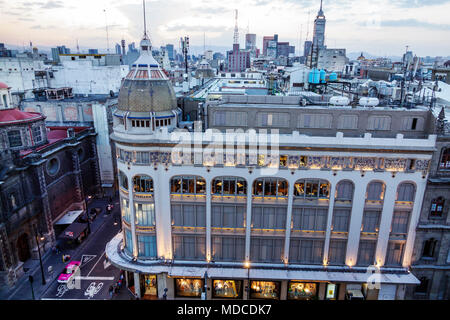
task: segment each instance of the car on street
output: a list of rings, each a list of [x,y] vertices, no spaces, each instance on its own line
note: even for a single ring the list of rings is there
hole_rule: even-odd
[[[81,263],[80,261],[70,261],[66,266],[63,271],[59,276],[57,280],[60,283],[64,283],[66,284],[73,280],[73,278],[77,272],[77,270],[79,270]]]

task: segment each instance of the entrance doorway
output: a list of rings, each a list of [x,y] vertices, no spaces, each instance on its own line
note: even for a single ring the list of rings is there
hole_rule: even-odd
[[[20,261],[24,262],[28,260],[31,256],[30,252],[29,243],[28,234],[25,233],[20,236],[19,237],[17,241],[18,257]]]

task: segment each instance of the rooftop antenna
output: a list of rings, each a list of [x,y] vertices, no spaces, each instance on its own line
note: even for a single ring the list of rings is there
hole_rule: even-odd
[[[144,37],[147,37],[146,19],[145,3],[145,0],[143,0],[143,14],[144,18],[143,16],[144,20]]]
[[[204,53],[206,59],[206,43],[205,45],[206,41],[205,43],[206,39],[205,41],[206,37],[205,32],[204,33],[204,38],[203,41],[204,39],[203,43],[204,41],[203,46],[204,51],[203,49]]]
[[[234,42],[232,43],[236,44],[239,44],[239,39],[238,22],[238,11],[236,8],[235,13],[235,20],[234,37]]]
[[[309,39],[309,34],[310,18],[310,11],[309,9],[308,14],[307,26],[307,30],[306,41],[310,40]]]
[[[301,24],[300,27],[299,42],[298,44],[299,56],[301,56],[301,52],[302,36],[302,30],[303,24]]]
[[[107,53],[109,53],[109,34],[108,29],[107,16],[106,9],[103,10],[105,14],[106,33],[107,39]]]
[[[79,44],[78,39],[76,39],[77,43],[77,47],[76,45],[77,49],[77,53],[79,54],[80,52],[79,48]]]

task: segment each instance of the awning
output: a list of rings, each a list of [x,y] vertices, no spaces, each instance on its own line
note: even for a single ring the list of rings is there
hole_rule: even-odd
[[[70,211],[68,212],[61,218],[56,222],[55,221],[54,225],[65,225],[72,224],[83,212],[83,210],[76,210],[74,211]]]
[[[80,223],[74,222],[76,223],[73,223],[63,231],[63,232],[60,236],[60,238],[67,239],[75,239],[79,237],[81,233],[85,231],[87,229],[88,225],[87,223]]]

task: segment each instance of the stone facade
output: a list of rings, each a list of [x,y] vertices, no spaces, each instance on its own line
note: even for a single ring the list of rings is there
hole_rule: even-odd
[[[37,259],[37,244],[35,239],[43,236],[45,240],[39,242],[41,249],[47,249],[54,245],[57,239],[52,224],[70,210],[85,207],[85,197],[96,193],[100,186],[97,159],[95,149],[95,131],[89,128],[75,129],[64,127],[50,130],[50,139],[52,143],[44,145],[20,156],[16,153],[12,154],[7,150],[1,152],[0,201],[1,210],[0,219],[0,284],[10,286],[14,284],[23,273],[23,263],[29,259]],[[60,138],[54,140],[56,134]]]

